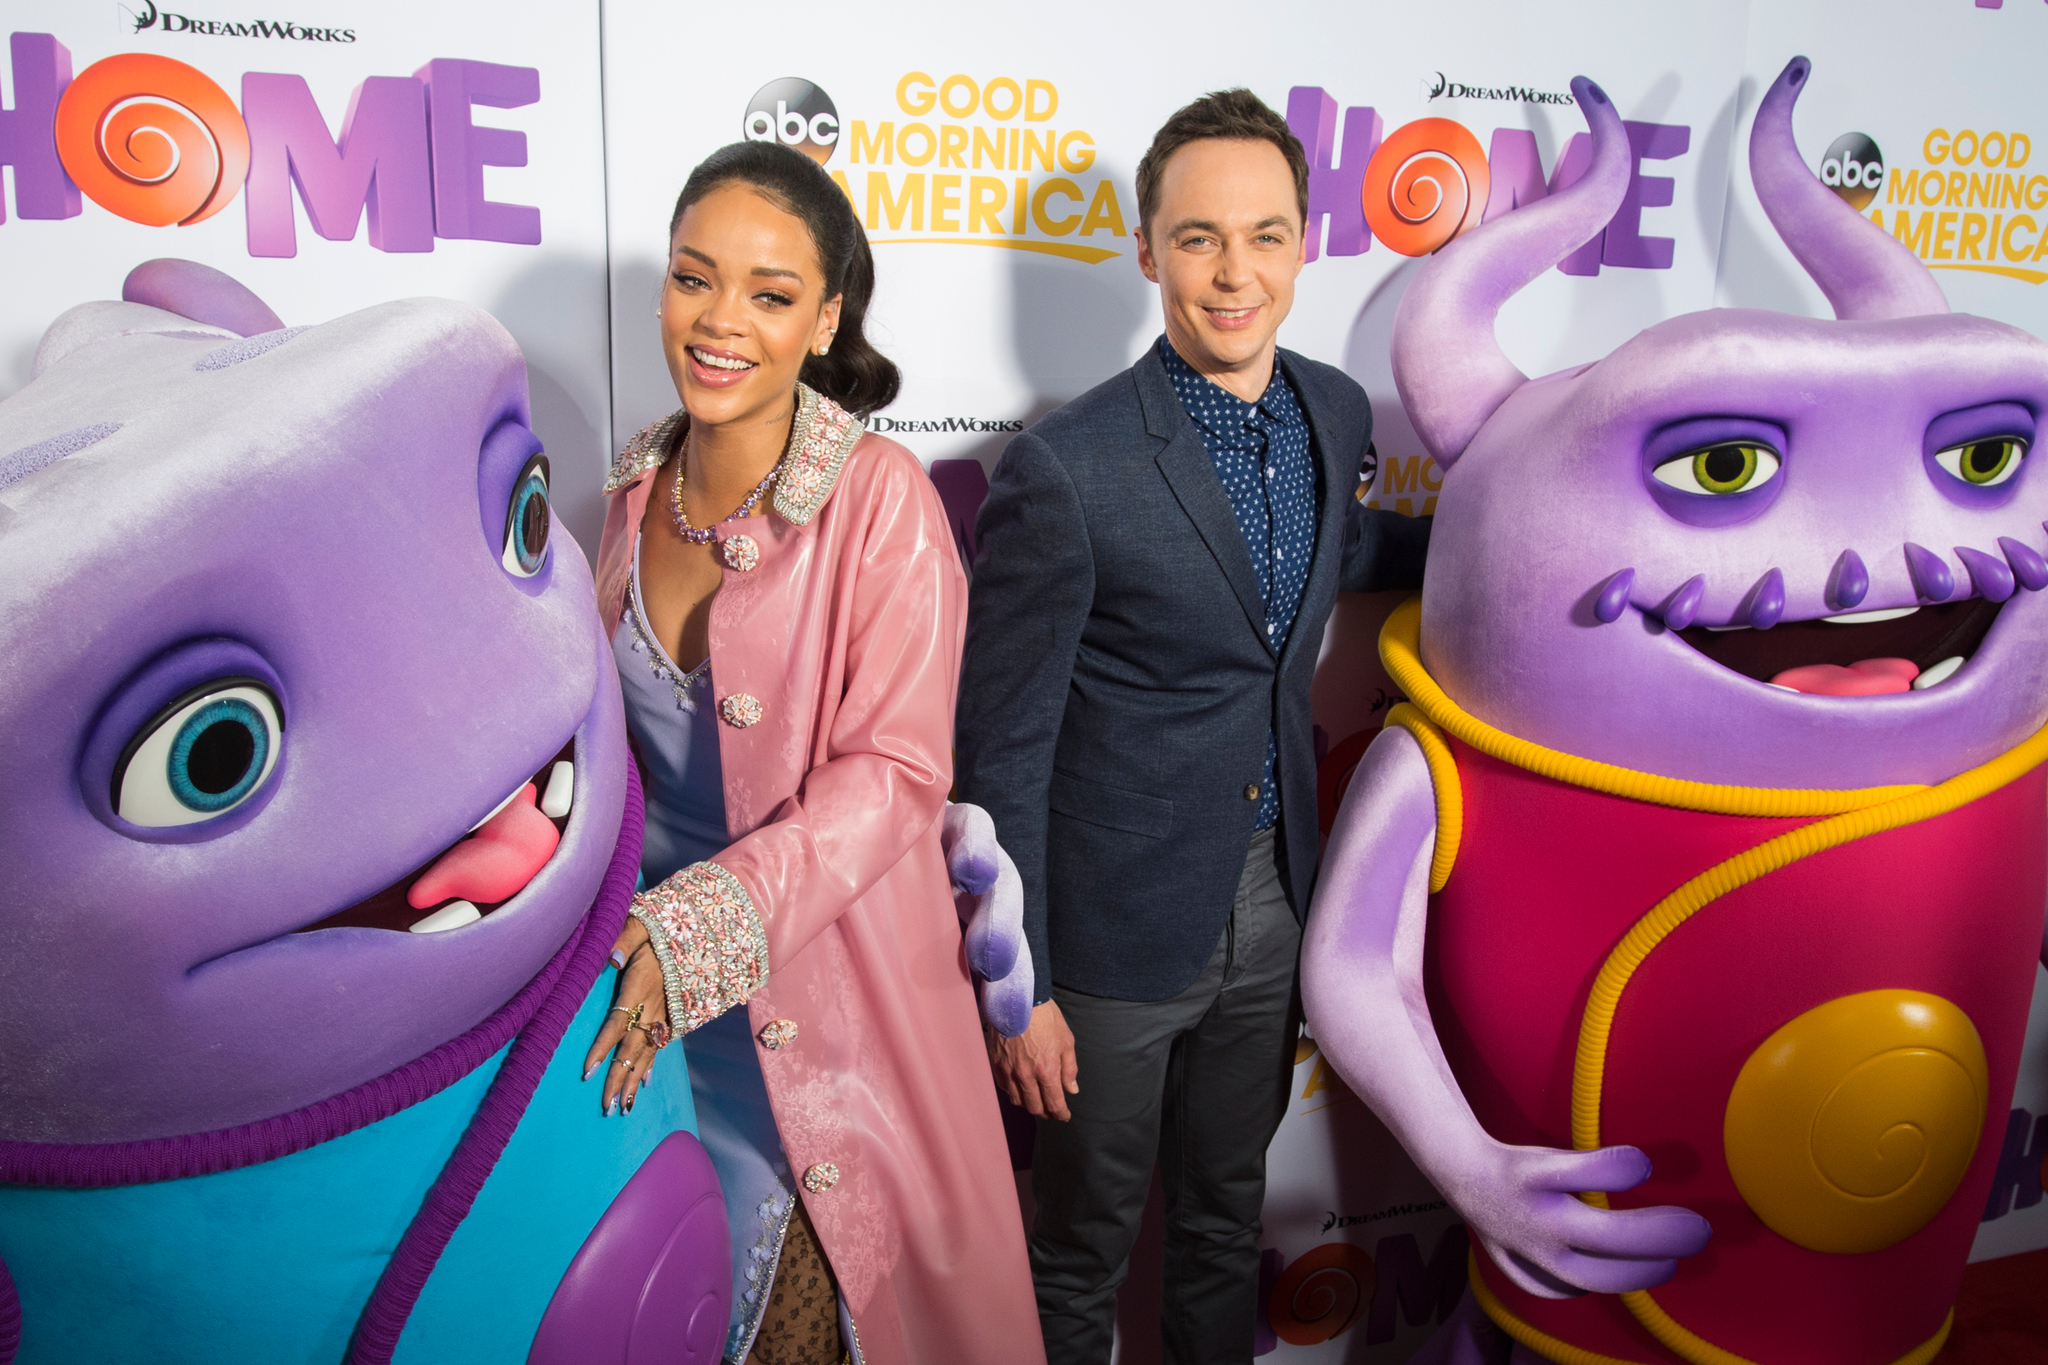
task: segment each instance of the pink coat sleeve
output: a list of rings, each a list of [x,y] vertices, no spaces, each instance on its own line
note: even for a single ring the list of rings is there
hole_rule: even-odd
[[[714,859],[747,888],[765,927],[770,968],[796,954],[935,828],[952,784],[952,724],[965,624],[965,583],[935,489],[915,471],[893,461],[878,472],[878,487],[863,534],[849,538],[836,569],[847,576],[843,688],[814,765],[770,821],[737,841]]]

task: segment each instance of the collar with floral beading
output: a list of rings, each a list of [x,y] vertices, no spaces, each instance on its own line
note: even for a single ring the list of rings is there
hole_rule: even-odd
[[[801,383],[796,386],[797,406],[783,472],[776,482],[773,509],[793,525],[807,525],[830,495],[850,451],[865,432],[862,422],[829,398]],[[686,410],[680,409],[632,436],[617,456],[603,490],[607,495],[618,491],[663,463],[687,421]]]

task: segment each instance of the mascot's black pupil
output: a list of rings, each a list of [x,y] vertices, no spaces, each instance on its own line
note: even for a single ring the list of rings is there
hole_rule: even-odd
[[[193,742],[187,763],[187,776],[197,791],[217,796],[234,788],[246,775],[256,752],[255,738],[246,725],[232,720],[223,720],[210,725]]]
[[[1996,472],[2003,455],[2003,442],[1981,442],[1971,446],[1968,452],[1967,458],[1970,469],[1979,476],[1987,476]]]
[[[1740,478],[1744,471],[1745,461],[1742,450],[1737,447],[1721,447],[1709,451],[1705,458],[1705,470],[1709,479],[1718,484],[1732,483]]]
[[[545,497],[535,495],[527,498],[521,513],[520,538],[528,557],[537,557],[545,547],[548,529],[548,505]]]

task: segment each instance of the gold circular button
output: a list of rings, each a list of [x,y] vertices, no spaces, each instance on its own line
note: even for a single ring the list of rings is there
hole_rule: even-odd
[[[1244,792],[1245,799],[1249,801],[1255,801],[1259,799],[1261,792],[1260,786],[1255,783],[1246,785]]]
[[[1988,1088],[1987,1062],[1981,1040],[1968,1014],[1948,1000],[1923,992],[1893,989],[1864,992],[1827,1002],[1786,1023],[1751,1054],[1730,1094],[1724,1119],[1724,1150],[1729,1170],[1746,1203],[1769,1228],[1801,1247],[1833,1254],[1869,1253],[1895,1244],[1923,1227],[1947,1205],[1973,1160],[1983,1130]]]

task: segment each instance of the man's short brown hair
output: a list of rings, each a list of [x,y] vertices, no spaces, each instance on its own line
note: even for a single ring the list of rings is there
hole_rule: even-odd
[[[1141,231],[1149,234],[1149,224],[1157,209],[1164,167],[1172,154],[1187,143],[1208,138],[1269,142],[1281,152],[1293,174],[1301,220],[1307,220],[1309,167],[1304,147],[1283,118],[1250,90],[1240,87],[1209,93],[1175,112],[1158,131],[1136,170],[1136,183]]]

